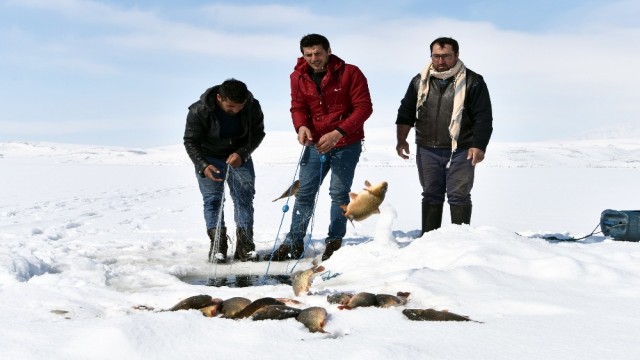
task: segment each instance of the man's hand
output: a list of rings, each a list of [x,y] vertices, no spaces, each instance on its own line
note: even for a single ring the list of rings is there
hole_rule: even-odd
[[[318,142],[316,148],[318,152],[323,154],[329,152],[337,143],[342,137],[342,135],[339,131],[335,130],[322,136]]]
[[[209,179],[213,181],[223,181],[224,179],[215,176],[215,174],[220,174],[220,172],[216,167],[212,165],[208,165],[203,171],[204,176]]]
[[[243,162],[242,158],[239,154],[235,153],[233,153],[227,158],[226,163],[229,165],[233,168],[237,168],[243,164]]]
[[[397,155],[404,159],[409,159],[410,150],[409,149],[409,145],[407,141],[401,141],[403,142],[398,142],[396,146]]]
[[[312,143],[313,141],[311,131],[305,126],[301,126],[298,130],[298,140],[301,145],[305,145],[306,146]]]
[[[396,149],[398,156],[404,159],[409,159],[409,145],[406,140],[411,129],[411,125],[399,124],[397,125],[396,136],[397,142]]]
[[[484,159],[485,152],[482,150],[478,148],[469,148],[468,153],[467,160],[471,160],[472,165],[474,166],[479,163],[483,161]]]

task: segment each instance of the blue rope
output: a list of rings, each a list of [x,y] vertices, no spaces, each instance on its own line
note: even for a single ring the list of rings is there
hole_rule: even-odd
[[[319,197],[320,189],[322,183],[323,177],[323,164],[326,162],[327,158],[326,154],[322,154],[320,157],[320,164],[318,182],[318,189],[316,192],[314,203],[311,214],[309,230],[307,236],[307,240],[305,246],[301,255],[296,261],[293,266],[290,272],[292,273],[297,265],[304,255],[308,248],[309,244],[311,244],[313,229],[315,221],[315,211]]]
[[[268,274],[277,243],[278,238],[283,224],[285,215],[288,212],[289,208],[288,202],[289,203],[291,196],[291,192],[286,200],[285,204],[282,208],[282,212],[283,212],[281,220],[274,242],[268,264],[265,274],[265,279]],[[295,170],[293,176],[291,183],[291,190],[295,181],[298,171],[300,167],[301,161],[304,154],[305,147],[303,144],[297,165]]]

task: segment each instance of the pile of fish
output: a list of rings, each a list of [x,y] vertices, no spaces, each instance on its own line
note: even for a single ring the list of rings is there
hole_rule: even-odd
[[[226,300],[215,298],[209,295],[202,294],[189,297],[180,301],[175,305],[168,309],[159,311],[169,311],[190,310],[195,309],[201,311],[204,316],[211,317],[218,317],[232,319],[249,319],[257,321],[262,320],[281,320],[294,318],[301,323],[311,332],[325,332],[324,327],[326,323],[327,313],[325,309],[321,307],[310,307],[302,309],[290,306],[286,304],[300,304],[300,302],[292,299],[264,297],[253,301],[243,297],[233,297]],[[141,306],[136,309],[153,310],[153,308],[145,306]]]
[[[334,304],[339,304],[338,309],[353,309],[359,307],[368,307],[372,306],[385,308],[404,305],[407,303],[410,293],[406,292],[398,292],[397,295],[383,294],[375,294],[367,292],[360,292],[355,294],[343,292],[327,296],[327,302]]]

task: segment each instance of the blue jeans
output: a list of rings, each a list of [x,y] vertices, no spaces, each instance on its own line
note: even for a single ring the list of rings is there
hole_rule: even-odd
[[[254,221],[254,211],[253,202],[255,194],[255,173],[252,160],[250,158],[246,163],[237,168],[229,168],[230,172],[227,179],[227,183],[234,206],[234,218],[237,228],[252,228]],[[211,180],[196,173],[200,191],[203,199],[203,209],[206,226],[209,229],[220,227],[225,227],[224,212],[220,212],[224,190],[224,182],[216,182]],[[227,167],[225,160],[207,157],[207,161],[216,167],[222,172],[216,176],[225,179]]]
[[[331,169],[329,192],[331,198],[330,217],[330,224],[328,230],[328,236],[325,241],[340,240],[345,236],[347,219],[343,214],[344,213],[340,206],[348,204],[350,200],[349,195],[356,167],[362,148],[361,141],[339,148],[334,148],[326,154],[325,161],[321,162],[321,154],[312,146],[306,147],[300,162],[300,173],[299,177],[300,185],[296,198],[294,206],[291,225],[287,240],[302,245],[311,217],[313,216],[315,200],[321,184]]]
[[[445,199],[445,192],[450,205],[471,205],[471,197],[470,193],[473,186],[475,168],[467,158],[468,149],[457,149],[451,159],[451,149],[429,148],[418,146],[417,151],[416,160],[418,168],[420,182],[423,189],[422,196],[422,204],[436,205],[443,204]],[[447,168],[447,163],[451,160],[451,164]]]

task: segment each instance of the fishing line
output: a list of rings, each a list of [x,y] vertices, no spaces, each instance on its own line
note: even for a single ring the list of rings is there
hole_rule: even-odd
[[[302,144],[302,147],[299,158],[293,176],[291,184],[289,194],[286,199],[285,205],[282,208],[282,215],[280,223],[274,241],[271,253],[265,274],[265,279],[268,274],[273,257],[276,247],[279,236],[284,220],[285,216],[289,209],[289,203],[293,190],[293,185],[297,176],[304,153],[306,146]]]
[[[320,189],[322,183],[323,177],[323,166],[327,159],[327,154],[322,154],[319,159],[319,170],[318,187],[316,192],[311,214],[309,228],[307,235],[307,240],[300,256],[295,262],[291,270],[292,273],[299,262],[303,257],[310,244],[312,243],[312,236],[315,219],[315,211],[319,197]]]
[[[213,250],[209,262],[213,264],[213,266],[210,266],[209,277],[213,271],[213,277],[214,281],[217,280],[217,274],[218,262],[214,261],[216,254],[219,252],[221,236],[221,229],[225,199],[225,183],[227,182],[231,168],[229,164],[227,165],[224,179],[221,184],[222,188],[221,194],[222,192],[216,225],[216,231],[214,235],[214,239]],[[226,237],[223,241],[227,241]],[[226,257],[226,253],[222,255]]]

